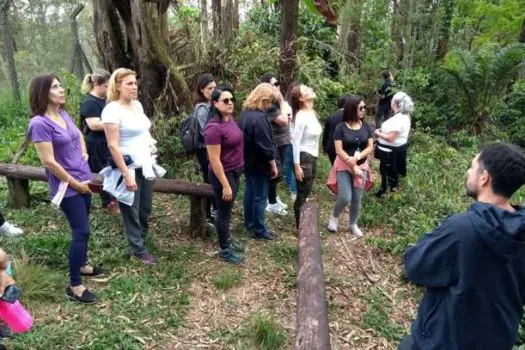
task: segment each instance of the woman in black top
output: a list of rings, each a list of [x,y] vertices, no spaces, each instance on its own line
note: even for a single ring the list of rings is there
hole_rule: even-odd
[[[370,126],[363,120],[366,112],[366,106],[361,96],[351,96],[346,100],[343,112],[343,122],[338,125],[334,132],[334,144],[337,155],[337,158],[334,164],[336,168],[338,193],[337,198],[328,226],[328,230],[333,232],[337,231],[338,221],[338,217],[345,207],[350,204],[349,230],[358,237],[363,235],[357,224],[361,203],[361,199],[368,173],[367,157],[373,151],[373,135]],[[360,179],[356,179],[357,176],[363,177]]]
[[[101,70],[96,70],[91,74],[87,74],[84,79],[82,85],[82,90],[86,95],[80,107],[80,128],[86,136],[87,151],[89,156],[88,162],[92,172],[97,173],[107,166],[107,159],[111,156],[109,151],[101,117],[102,111],[106,104],[106,100],[107,84],[110,77],[109,71]],[[101,192],[102,206],[107,209],[110,213],[119,213],[118,203],[111,195],[106,192]]]

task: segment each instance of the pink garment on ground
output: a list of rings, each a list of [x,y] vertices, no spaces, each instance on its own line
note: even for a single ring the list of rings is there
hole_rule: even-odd
[[[328,176],[327,185],[330,190],[335,194],[339,193],[338,192],[337,179],[337,171],[347,171],[352,172],[348,165],[338,156],[337,156]],[[365,186],[365,182],[362,176],[354,176],[353,186],[357,188],[362,188]],[[370,168],[367,160],[362,164],[358,167],[365,173],[369,173]]]

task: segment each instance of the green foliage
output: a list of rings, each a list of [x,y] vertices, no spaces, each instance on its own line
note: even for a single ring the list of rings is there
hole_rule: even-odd
[[[391,302],[376,288],[372,288],[369,294],[362,297],[368,302],[368,310],[363,316],[363,327],[373,329],[376,334],[389,340],[399,341],[404,333],[404,328],[400,325],[392,322],[390,316]]]
[[[216,272],[212,279],[214,286],[219,290],[225,291],[229,289],[242,283],[242,277],[241,273],[237,268],[233,267],[226,267]]]
[[[287,338],[286,334],[282,328],[272,317],[260,314],[257,314],[252,317],[246,330],[245,335],[249,337],[257,347],[259,350],[267,350],[280,349],[285,345]]]

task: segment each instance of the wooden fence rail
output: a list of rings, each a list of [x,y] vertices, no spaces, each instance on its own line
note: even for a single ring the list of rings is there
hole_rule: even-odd
[[[294,347],[295,350],[321,350],[330,349],[330,339],[328,314],[325,293],[324,273],[321,255],[320,239],[318,225],[319,215],[319,211],[315,203],[308,202],[302,207],[299,231],[299,258],[298,291],[296,322],[296,335]]]
[[[173,179],[156,179],[154,185],[154,192],[177,194],[188,196],[191,198],[190,219],[190,229],[193,236],[203,236],[207,233],[205,224],[206,220],[205,204],[207,198],[213,197],[213,190],[211,186],[207,184],[192,183]],[[0,176],[6,176],[8,181],[9,197],[9,206],[13,208],[19,208],[28,207],[30,203],[29,184],[29,180],[48,182],[44,168],[14,164],[0,163]],[[102,176],[93,173],[94,178],[92,184],[102,186],[103,180]]]

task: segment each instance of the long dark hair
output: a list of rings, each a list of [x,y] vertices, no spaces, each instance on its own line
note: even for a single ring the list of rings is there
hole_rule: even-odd
[[[232,94],[232,98],[234,98],[234,94],[231,88],[227,86],[221,86],[214,88],[214,89],[211,95],[211,104],[208,116],[208,120],[209,120],[216,116],[221,122],[224,120],[224,117],[218,109],[214,107],[214,102],[218,102],[222,93],[224,92],[228,92]]]
[[[344,105],[343,114],[343,121],[345,122],[356,123],[360,121],[358,111],[359,105],[362,100],[363,102],[363,98],[360,96],[354,95],[350,95],[346,100]]]
[[[202,74],[198,77],[193,96],[192,100],[194,105],[198,103],[204,103],[208,102],[201,90],[205,88],[210,83],[215,81],[215,80],[212,74],[207,73],[203,74]]]
[[[49,93],[54,80],[60,81],[56,74],[51,73],[40,75],[32,79],[29,88],[29,101],[31,113],[31,117],[38,115],[43,115],[46,111],[49,104]]]
[[[295,116],[300,109],[302,108],[302,104],[300,100],[301,96],[300,87],[300,83],[296,82],[293,82],[289,87],[286,94],[286,98],[288,101],[292,109],[292,115],[294,120],[295,120]]]

